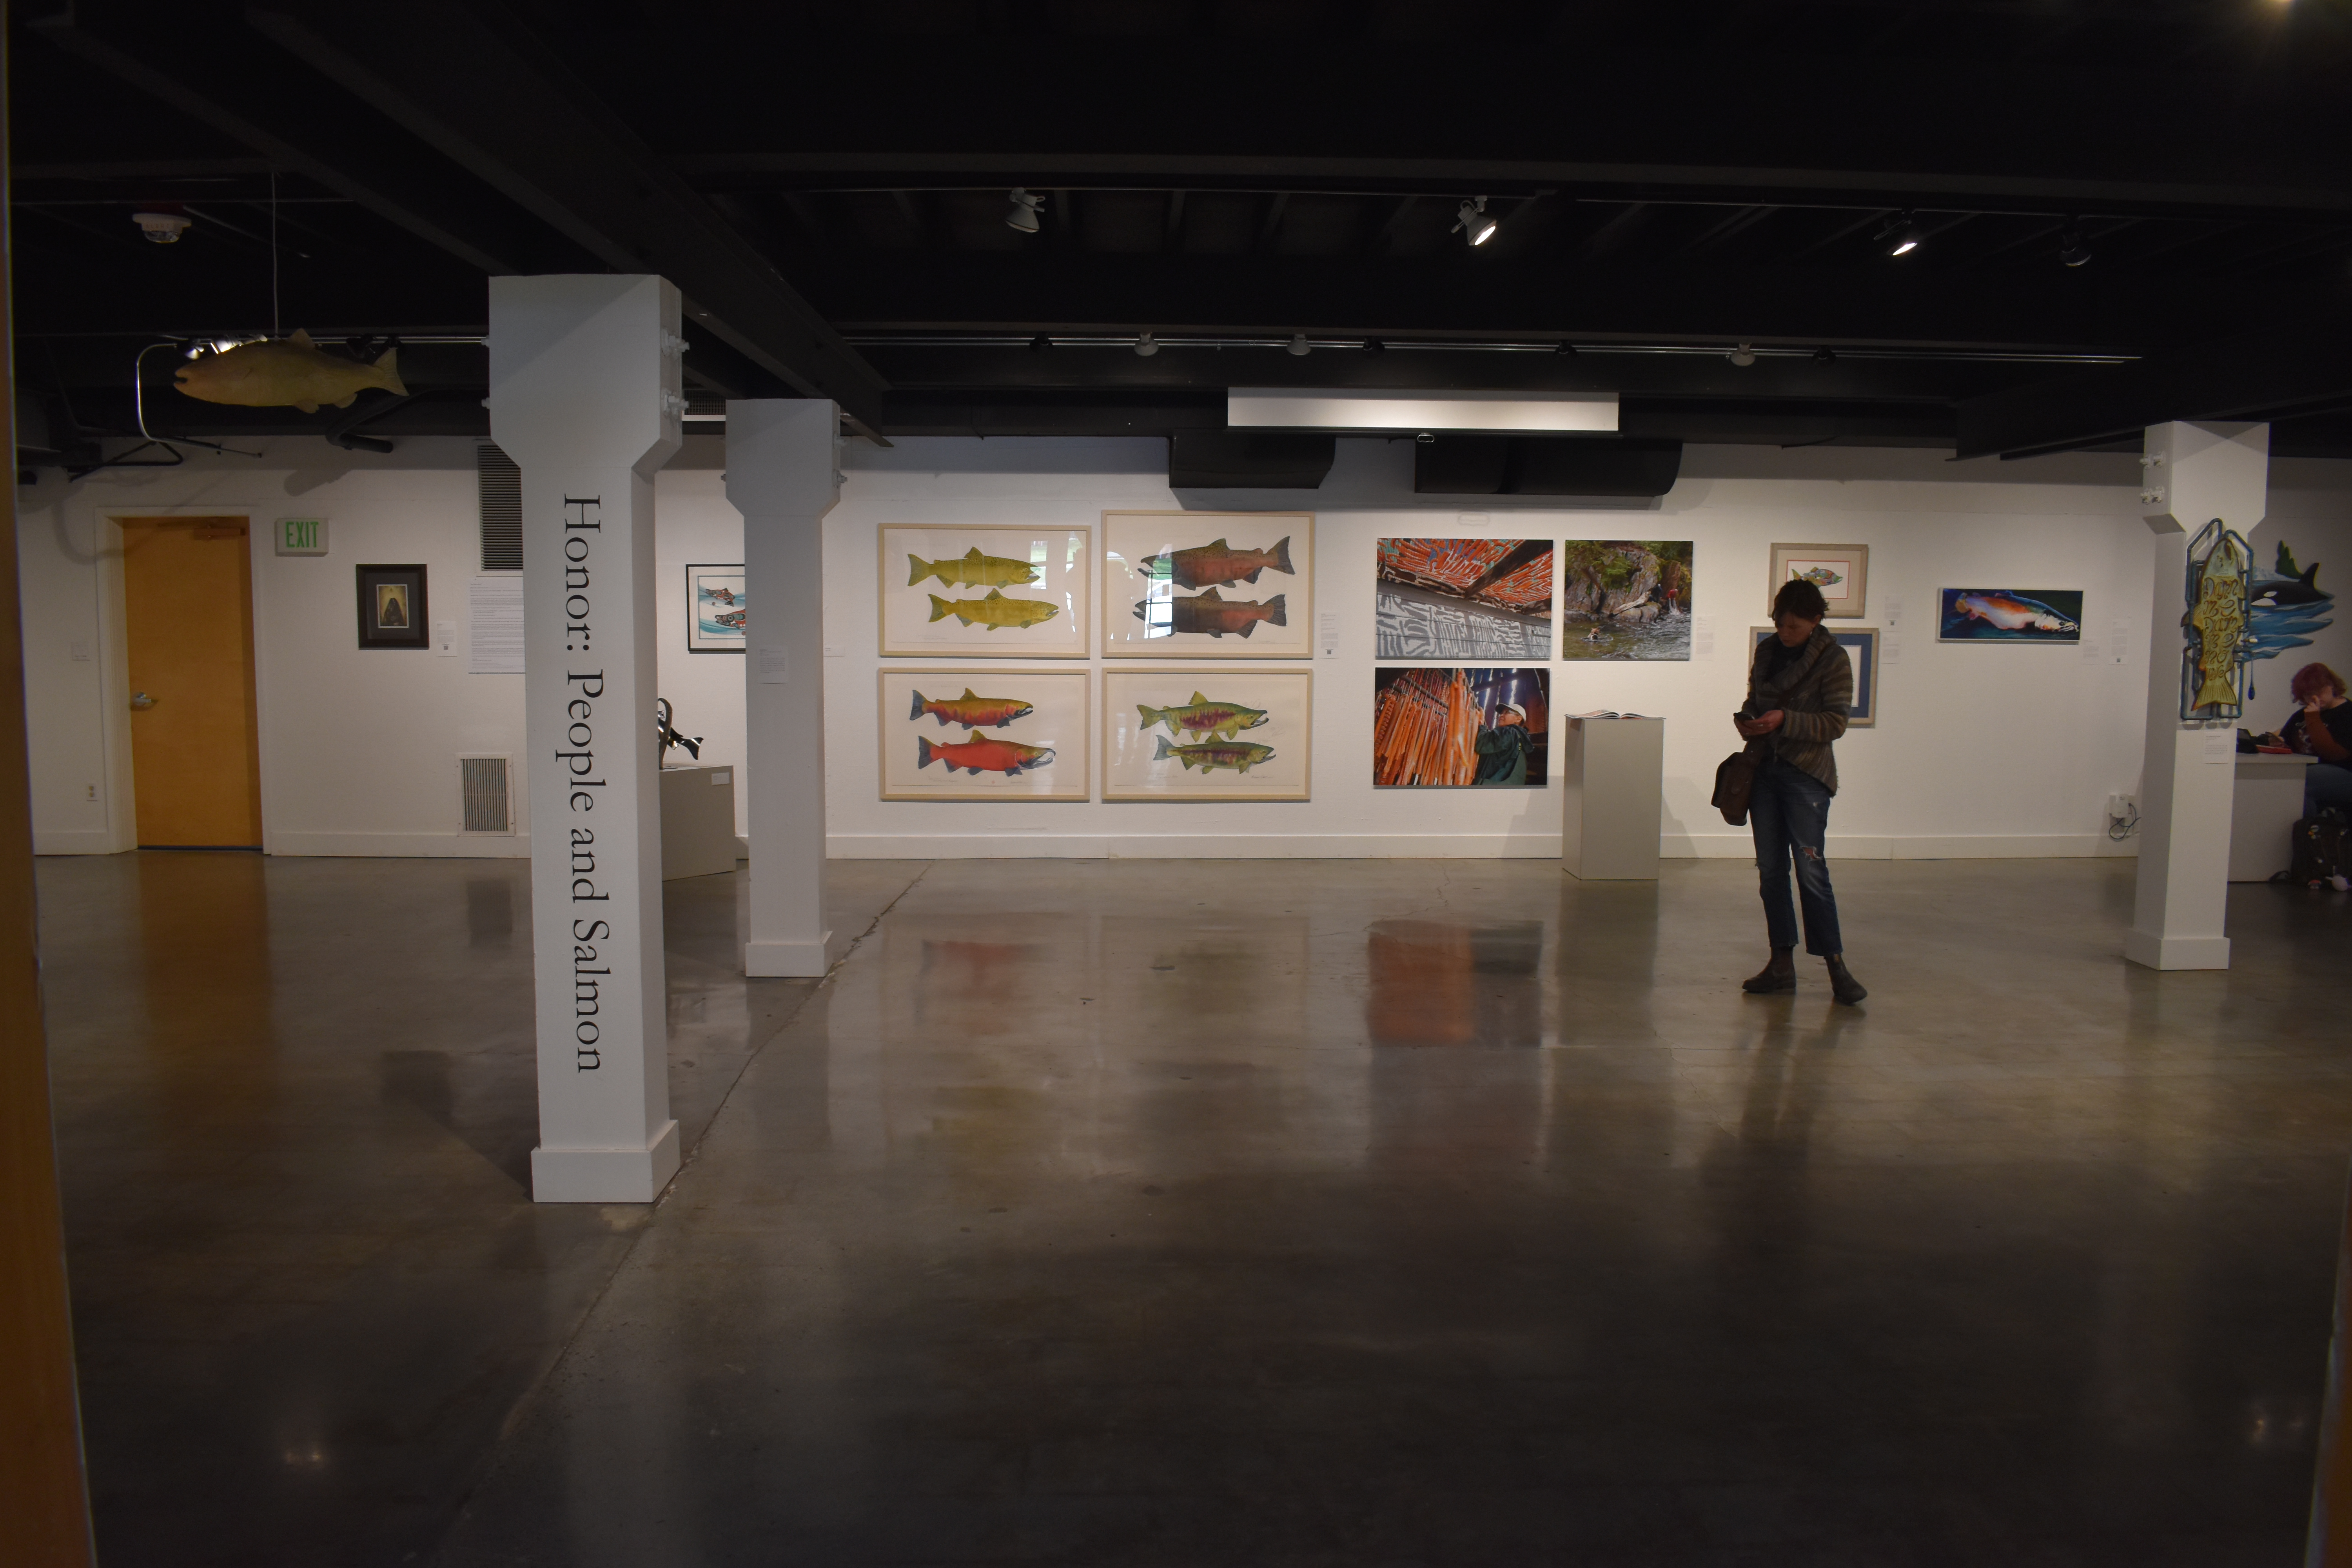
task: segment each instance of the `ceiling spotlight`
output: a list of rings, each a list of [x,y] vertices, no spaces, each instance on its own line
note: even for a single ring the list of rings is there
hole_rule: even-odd
[[[1034,336],[1027,345],[1030,352],[1039,353],[1047,352],[1054,346],[1051,339],[1047,334],[1040,333]]]
[[[141,211],[131,214],[132,220],[142,230],[145,239],[153,244],[167,245],[177,243],[185,230],[192,226],[192,220],[181,214],[152,211]]]
[[[1133,351],[1139,357],[1151,357],[1159,353],[1160,347],[1153,332],[1147,331],[1140,334],[1135,342]]]
[[[1575,357],[1579,352],[1572,342],[1562,341],[1556,345],[1554,353],[1557,356],[1566,358]]]
[[[1915,252],[1924,242],[1925,237],[1909,214],[1906,213],[1890,222],[1879,231],[1877,239],[1890,258],[1897,258]]]
[[[1015,187],[1008,195],[1012,209],[1005,215],[1004,221],[1008,226],[1024,233],[1036,233],[1040,231],[1039,213],[1044,198],[1027,193],[1024,188]]]
[[[1465,234],[1467,243],[1473,247],[1482,245],[1494,236],[1499,225],[1498,218],[1486,213],[1486,207],[1488,197],[1482,195],[1473,199],[1465,199],[1459,205],[1454,230]]]
[[[1370,353],[1381,353],[1386,352],[1387,346],[1383,340],[1376,338],[1368,338],[1363,344],[1364,351]]]
[[[1747,367],[1753,364],[1757,357],[1750,344],[1742,342],[1728,355],[1729,362],[1736,366]]]
[[[1832,348],[1822,346],[1816,349],[1811,357],[1816,363],[1825,365],[1835,364],[1838,361],[1838,356]]]
[[[2060,232],[2058,258],[2065,267],[2077,268],[2087,263],[2093,257],[2080,228],[2070,226]]]
[[[1303,357],[1311,353],[1311,346],[1304,332],[1296,333],[1286,347],[1286,353],[1293,356]]]

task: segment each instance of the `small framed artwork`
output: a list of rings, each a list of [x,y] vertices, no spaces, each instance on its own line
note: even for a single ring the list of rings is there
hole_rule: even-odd
[[[431,645],[425,565],[359,564],[355,569],[357,588],[358,647],[362,649],[425,649]]]
[[[888,800],[1086,800],[1089,799],[1088,674],[1083,670],[1034,671],[987,668],[890,667],[879,670],[880,799]]]
[[[1869,551],[1865,544],[1771,544],[1771,563],[1765,605],[1768,614],[1781,584],[1797,578],[1813,583],[1822,592],[1829,619],[1857,619],[1864,616]]]
[[[745,651],[748,608],[745,592],[744,569],[741,563],[704,563],[685,566],[688,652],[741,654]]]
[[[1310,512],[1235,513],[1171,511],[1105,511],[1103,652],[1109,658],[1307,658],[1313,654],[1314,515]]]
[[[1313,676],[1307,671],[1244,671],[1228,674],[1212,669],[1121,668],[1104,673],[1103,800],[1108,801],[1308,801]]]
[[[1827,627],[1832,637],[1847,653],[1853,671],[1853,698],[1848,719],[1849,728],[1874,727],[1877,711],[1879,629],[1872,628]],[[1751,668],[1754,652],[1778,633],[1772,626],[1751,627]]]
[[[1944,588],[1938,591],[1938,642],[1987,642],[2080,646],[2084,591],[2051,589],[2011,590]]]
[[[879,529],[880,651],[885,657],[1084,658],[1089,650],[1092,529],[1085,526],[886,526]]]

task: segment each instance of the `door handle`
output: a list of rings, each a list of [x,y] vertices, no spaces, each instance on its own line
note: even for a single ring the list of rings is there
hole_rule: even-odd
[[[133,711],[142,711],[155,707],[156,700],[142,690],[133,693],[130,699],[129,705]]]

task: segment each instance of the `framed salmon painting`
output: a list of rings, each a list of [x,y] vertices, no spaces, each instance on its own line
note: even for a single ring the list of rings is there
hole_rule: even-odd
[[[1083,670],[1016,671],[1000,667],[887,667],[879,670],[879,791],[882,800],[1085,801],[1090,797],[1088,673]]]
[[[879,650],[885,657],[1082,658],[1089,657],[1092,530],[1086,526],[886,525],[879,529]]]
[[[1102,797],[1105,801],[1305,801],[1310,798],[1312,673],[1302,670],[1224,672],[1215,668],[1116,668],[1104,673]]]
[[[1305,512],[1105,511],[1103,652],[1108,658],[1267,659],[1313,657],[1314,513]]]

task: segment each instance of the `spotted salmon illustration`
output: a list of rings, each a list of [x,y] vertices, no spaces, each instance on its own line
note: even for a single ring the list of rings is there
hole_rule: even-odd
[[[1286,625],[1286,595],[1278,595],[1265,602],[1224,599],[1213,588],[1194,597],[1173,597],[1168,601],[1171,631],[1177,634],[1196,633],[1220,637],[1230,633],[1248,637],[1257,623],[1264,622],[1278,626]],[[1134,612],[1136,618],[1149,620],[1147,613],[1150,600],[1138,601]]]
[[[1234,702],[1208,700],[1197,689],[1187,704],[1157,708],[1138,704],[1141,730],[1149,730],[1164,721],[1171,732],[1180,736],[1185,732],[1213,735],[1223,741],[1232,741],[1238,731],[1264,725],[1267,721],[1267,710],[1253,709]]]
[[[1832,586],[1844,581],[1842,574],[1826,566],[1815,566],[1804,572],[1792,574],[1792,580],[1808,582],[1821,587]]]
[[[1028,584],[1039,581],[1039,572],[1029,561],[985,555],[975,546],[963,556],[927,562],[910,552],[908,586],[914,586],[929,576],[936,576],[943,585],[977,587]]]
[[[1055,760],[1055,748],[1024,744],[995,738],[982,738],[969,730],[964,742],[935,743],[926,737],[918,737],[919,769],[929,766],[935,760],[944,763],[950,773],[962,767],[976,775],[984,772],[1000,773],[1011,777],[1048,765]]]
[[[936,716],[941,727],[953,723],[971,729],[986,727],[1003,727],[1034,710],[1032,704],[1013,698],[980,698],[967,686],[961,698],[941,700],[926,699],[919,690],[914,692],[909,720],[918,721],[928,713]]]
[[[1041,601],[1007,598],[1000,590],[993,589],[982,598],[950,601],[935,595],[929,596],[932,608],[929,619],[934,623],[953,615],[963,625],[982,624],[992,631],[1007,627],[1025,627],[1045,622],[1058,613],[1059,606]]]
[[[2077,624],[2043,602],[2024,596],[1990,592],[1972,592],[1960,595],[1953,601],[1954,607],[1963,613],[1963,619],[1981,619],[2003,630],[2030,629],[2061,634],[2077,630]]]
[[[1260,743],[1227,740],[1171,746],[1166,736],[1155,737],[1157,747],[1152,761],[1177,758],[1187,772],[1197,767],[1205,773],[1219,768],[1232,769],[1245,775],[1253,767],[1271,760],[1276,754],[1272,747]]]
[[[1223,537],[1207,545],[1168,552],[1141,560],[1136,568],[1146,575],[1168,578],[1180,587],[1196,589],[1241,581],[1255,584],[1262,570],[1269,568],[1295,575],[1289,554],[1290,539],[1286,536],[1269,549],[1234,551]]]

